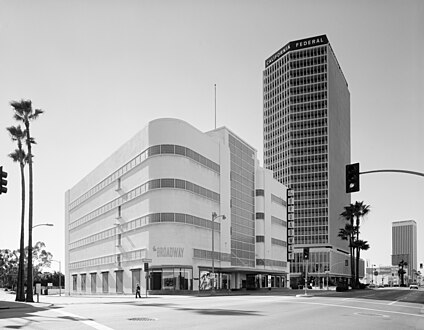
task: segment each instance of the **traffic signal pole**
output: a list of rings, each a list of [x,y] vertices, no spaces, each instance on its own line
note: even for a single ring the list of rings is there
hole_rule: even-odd
[[[375,170],[360,172],[359,167],[359,162],[354,164],[350,164],[346,165],[346,169],[345,172],[346,178],[345,182],[346,186],[346,193],[358,192],[360,189],[360,178],[359,180],[360,175],[368,174],[373,173],[401,173],[415,175],[419,176],[424,177],[424,173],[420,172],[406,170],[388,169]]]
[[[424,173],[412,171],[404,170],[387,169],[385,170],[374,170],[362,172],[358,173],[361,174],[359,175],[372,173],[387,172],[404,173],[409,174],[416,175],[424,177]]]

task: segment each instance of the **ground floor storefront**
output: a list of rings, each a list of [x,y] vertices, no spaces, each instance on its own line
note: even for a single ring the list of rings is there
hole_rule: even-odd
[[[135,294],[137,286],[140,286],[142,294],[150,291],[168,293],[175,291],[206,291],[214,289],[217,290],[233,290],[246,289],[248,290],[266,288],[284,288],[288,286],[288,281],[289,277],[287,273],[282,271],[247,269],[239,269],[228,267],[216,267],[213,274],[211,266],[172,265],[164,266],[152,266],[146,269],[140,267],[116,269],[96,271],[89,271],[72,274],[70,283],[69,294],[96,294],[100,293],[107,294]]]
[[[307,282],[308,288],[323,289],[334,286],[342,285],[350,285],[350,278],[349,276],[333,274],[317,274],[319,275],[308,276]],[[293,289],[300,289],[304,287],[305,283],[305,278],[303,274],[296,273],[298,274],[291,274],[290,279],[290,287]]]

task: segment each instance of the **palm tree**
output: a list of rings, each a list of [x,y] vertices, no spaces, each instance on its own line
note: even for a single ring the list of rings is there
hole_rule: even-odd
[[[401,286],[404,286],[404,275],[406,272],[404,269],[404,267],[408,266],[408,263],[402,259],[399,263],[399,267],[400,267],[398,271],[398,273],[401,279]]]
[[[24,229],[25,207],[25,181],[24,168],[26,161],[26,155],[24,149],[23,151],[22,142],[25,138],[25,131],[21,129],[20,125],[16,126],[18,127],[12,126],[7,128],[13,141],[17,141],[18,148],[14,152],[8,155],[13,159],[14,162],[19,162],[21,175],[21,222],[20,245],[19,265],[18,270],[18,285],[16,293],[16,301],[25,301],[24,282],[25,253],[24,252]]]
[[[363,203],[365,202],[361,201],[363,202],[357,202],[357,200],[353,206],[354,213],[353,211],[353,213],[356,220],[355,233],[356,231],[356,242],[362,242],[359,238],[360,228],[360,220],[366,216],[370,211],[370,206]],[[360,248],[360,243],[355,243],[356,255],[356,287],[359,287],[359,270]]]
[[[349,205],[344,207],[344,211],[340,215],[349,223],[345,224],[345,228],[341,228],[338,235],[341,239],[345,240],[349,240],[350,257],[351,279],[352,288],[356,282],[355,279],[354,255],[354,248],[353,244],[355,232],[354,219],[354,204]]]
[[[356,276],[357,282],[357,287],[359,287],[359,267],[360,251],[363,250],[368,250],[370,247],[367,241],[361,240],[356,240],[353,242],[353,246],[356,250],[356,255],[357,261],[356,265],[357,277]]]
[[[33,302],[33,292],[32,269],[32,237],[33,215],[33,178],[32,159],[33,157],[31,145],[36,143],[30,132],[30,121],[37,119],[39,115],[43,113],[43,111],[38,109],[33,109],[31,100],[23,100],[19,101],[13,101],[10,103],[14,111],[14,118],[18,121],[23,122],[25,126],[27,151],[27,159],[29,170],[29,206],[28,229],[28,245],[29,249],[28,254],[27,288],[26,302]]]

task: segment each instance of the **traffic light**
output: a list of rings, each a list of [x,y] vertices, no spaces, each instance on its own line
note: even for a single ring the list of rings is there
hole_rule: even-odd
[[[149,271],[149,263],[144,263],[144,271],[147,272]]]
[[[303,248],[303,260],[309,260],[309,248]]]
[[[8,174],[6,174],[8,173],[3,171],[3,167],[1,165],[0,168],[0,178],[1,182],[0,189],[0,194],[5,193],[7,193],[7,180],[4,179],[6,179]]]
[[[353,163],[355,164],[350,164],[346,165],[346,193],[357,192],[360,190],[360,183],[359,174],[360,176],[359,169],[359,163]]]

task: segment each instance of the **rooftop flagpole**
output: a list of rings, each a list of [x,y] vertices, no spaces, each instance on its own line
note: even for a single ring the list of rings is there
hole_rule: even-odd
[[[214,84],[215,103],[214,105],[215,109],[215,130],[216,128],[216,84]]]

